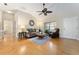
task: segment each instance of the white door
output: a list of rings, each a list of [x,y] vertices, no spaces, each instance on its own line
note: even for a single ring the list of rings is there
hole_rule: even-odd
[[[6,39],[11,38],[13,37],[13,21],[11,20],[4,20],[4,38],[8,38]]]
[[[3,12],[2,23],[3,23],[2,27],[3,25],[3,38],[6,39],[13,39],[14,31],[15,31],[14,26],[15,26],[14,23],[14,14],[10,14],[10,13]]]
[[[68,18],[64,19],[63,24],[63,37],[67,38],[78,39],[78,30],[79,32],[78,28],[79,24],[78,26],[78,18],[76,17],[72,17],[74,18]]]

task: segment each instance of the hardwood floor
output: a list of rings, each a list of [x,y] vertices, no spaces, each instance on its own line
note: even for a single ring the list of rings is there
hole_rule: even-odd
[[[29,39],[17,40],[10,38],[5,38],[4,40],[0,40],[0,54],[3,55],[69,55],[74,54],[72,55],[77,54],[79,54],[79,41],[78,40],[64,39],[57,39],[59,38],[55,39],[52,39],[48,40],[45,44],[41,45],[38,45]]]

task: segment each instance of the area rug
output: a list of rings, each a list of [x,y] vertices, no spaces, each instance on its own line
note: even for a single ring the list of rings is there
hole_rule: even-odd
[[[35,43],[39,45],[43,45],[44,44],[49,40],[50,40],[49,36],[45,36],[45,37],[41,39],[37,37],[29,39],[31,40]]]

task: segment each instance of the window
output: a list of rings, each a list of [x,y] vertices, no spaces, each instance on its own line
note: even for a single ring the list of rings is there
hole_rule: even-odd
[[[45,30],[52,31],[56,28],[56,22],[46,22],[45,25]]]

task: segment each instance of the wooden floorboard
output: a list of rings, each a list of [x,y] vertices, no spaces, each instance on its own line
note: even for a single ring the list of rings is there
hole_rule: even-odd
[[[3,55],[79,55],[79,41],[77,40],[67,39],[63,39],[55,38],[54,40],[54,38],[50,40],[48,40],[45,44],[41,45],[38,45],[34,42],[28,39],[17,40],[15,39],[8,38],[6,39],[7,38],[0,40],[0,54]]]

